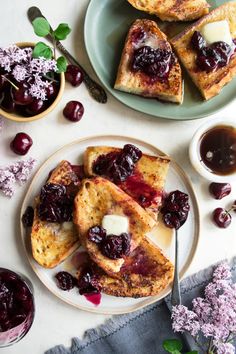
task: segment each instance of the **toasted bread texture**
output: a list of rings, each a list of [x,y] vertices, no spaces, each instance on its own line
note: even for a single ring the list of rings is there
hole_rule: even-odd
[[[158,16],[161,20],[166,21],[189,21],[197,19],[201,17],[209,12],[209,5],[206,0],[146,0],[127,0],[131,5],[137,9]]]
[[[176,57],[175,62],[170,69],[169,76],[162,80],[154,79],[141,71],[135,71],[131,70],[131,62],[133,58],[134,49],[147,45],[140,39],[137,43],[137,32],[142,30],[146,34],[146,38],[149,38],[152,44],[154,42],[156,47],[170,51],[172,50],[166,36],[159,28],[155,22],[147,19],[141,19],[134,22],[129,31],[127,36],[122,54],[114,87],[115,89],[139,95],[146,97],[157,98],[161,100],[177,103],[182,103],[183,97],[182,70]]]
[[[112,277],[108,275],[99,268],[95,266],[95,272],[101,287],[101,291],[107,294],[120,297],[134,297],[134,298],[151,296],[159,294],[163,290],[172,282],[174,268],[172,264],[163,254],[161,250],[145,237],[141,242],[139,246],[127,257],[119,273],[115,273]],[[79,276],[81,269],[78,269],[77,275]]]
[[[143,154],[140,160],[136,164],[134,175],[128,178],[125,182],[121,182],[118,186],[122,189],[134,199],[157,221],[158,212],[162,202],[162,195],[170,163],[170,159],[168,157],[154,156]],[[97,146],[93,147],[88,147],[85,152],[84,157],[84,164],[85,174],[88,176],[95,176],[93,169],[93,165],[99,156],[105,155],[112,152],[121,152],[120,148],[101,146]],[[146,197],[147,201],[142,198]],[[151,194],[154,198],[150,198]]]
[[[37,209],[39,202],[39,197],[36,197],[35,202],[34,215],[34,219],[31,234],[31,244],[33,257],[40,265],[46,268],[52,268],[56,266],[70,255],[73,251],[79,247],[80,243],[77,231],[72,222],[65,222],[61,224],[48,222],[40,220],[38,216]],[[80,183],[69,162],[63,160],[52,173],[47,182],[56,184],[69,185],[73,183],[78,186]]]
[[[236,2],[229,2],[215,9],[192,25],[186,28],[187,29],[172,39],[171,42],[179,57],[191,77],[193,81],[200,91],[204,99],[208,100],[219,94],[224,85],[230,82],[236,73],[236,53],[232,56],[227,66],[219,68],[215,71],[209,72],[198,70],[196,63],[196,52],[190,47],[190,41],[192,36],[195,31],[201,31],[201,28],[206,24],[217,21],[223,20],[227,20],[229,24],[232,39],[236,39]]]
[[[96,178],[84,180],[74,202],[74,223],[78,228],[79,235],[82,243],[87,250],[92,260],[106,272],[112,274],[119,271],[124,262],[124,258],[115,259],[111,259],[103,255],[99,249],[98,245],[88,239],[88,232],[90,228],[96,225],[102,225],[103,216],[110,214],[127,216],[129,220],[129,232],[131,236],[131,250],[136,248],[144,237],[147,232],[152,229],[156,222],[129,196],[113,183],[101,177],[94,177]]]

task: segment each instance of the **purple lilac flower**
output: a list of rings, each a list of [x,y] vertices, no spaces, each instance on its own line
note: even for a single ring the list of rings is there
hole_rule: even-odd
[[[12,197],[14,194],[14,185],[17,181],[20,185],[21,184],[25,183],[29,178],[33,168],[34,168],[36,161],[36,160],[32,158],[28,158],[30,159],[24,161],[22,160],[15,163],[7,167],[3,168],[0,169],[0,189],[5,196]]]
[[[228,343],[222,343],[218,345],[217,350],[217,354],[234,354],[235,352],[234,346],[232,344]]]
[[[199,333],[201,333],[210,340],[212,340],[215,348],[212,353],[217,354],[230,354],[235,353],[234,347],[229,342],[230,338],[236,337],[236,284],[232,284],[232,278],[229,266],[227,263],[222,263],[217,266],[213,274],[213,280],[205,287],[205,298],[198,297],[192,301],[193,306],[192,311],[190,311],[182,305],[174,307],[172,312],[173,326],[174,331],[179,332],[187,331],[194,336]]]
[[[21,65],[16,65],[13,70],[12,73],[13,77],[19,82],[24,81],[29,75],[29,74],[25,66]]]
[[[200,329],[200,325],[198,320],[198,316],[192,311],[188,310],[188,308],[182,305],[178,305],[173,308],[172,312],[173,328],[175,332],[179,332],[188,331],[191,335],[196,336]]]
[[[215,282],[223,280],[230,280],[232,277],[230,270],[230,269],[229,265],[225,262],[220,264],[219,264],[215,270],[214,269],[213,276],[213,282]]]
[[[40,57],[41,58],[36,58],[31,60],[29,65],[29,69],[31,73],[38,73],[44,75],[45,75],[49,72],[56,72],[57,70],[57,64],[55,60],[53,59],[51,60]]]

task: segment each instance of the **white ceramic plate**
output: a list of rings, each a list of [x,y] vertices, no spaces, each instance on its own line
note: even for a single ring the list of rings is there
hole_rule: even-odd
[[[61,269],[72,271],[70,260],[67,260],[57,267],[53,269],[46,269],[37,264],[33,259],[30,248],[30,237],[21,224],[21,231],[22,241],[26,251],[30,264],[37,275],[47,288],[58,297],[64,301],[78,308],[92,312],[107,314],[119,314],[131,312],[153,303],[167,295],[172,290],[170,286],[156,296],[145,298],[134,299],[130,298],[119,298],[102,294],[101,304],[97,307],[78,294],[78,291],[74,289],[68,292],[64,292],[57,287],[54,278],[55,274]],[[83,154],[87,146],[96,145],[104,145],[122,147],[127,143],[132,143],[139,147],[144,153],[164,155],[159,149],[149,144],[139,140],[131,138],[118,136],[99,136],[81,139],[63,147],[55,153],[43,164],[34,177],[23,202],[21,213],[21,217],[28,205],[33,205],[34,198],[39,192],[49,173],[61,160],[65,159],[74,164],[81,164]],[[165,189],[168,191],[179,189],[189,194],[190,199],[191,211],[187,221],[179,231],[180,252],[179,257],[180,275],[182,278],[192,260],[196,250],[199,234],[199,213],[196,199],[189,180],[183,170],[172,160]],[[160,223],[159,227],[150,233],[151,239],[162,248],[165,254],[174,262],[174,252],[173,235],[172,230],[166,228]]]

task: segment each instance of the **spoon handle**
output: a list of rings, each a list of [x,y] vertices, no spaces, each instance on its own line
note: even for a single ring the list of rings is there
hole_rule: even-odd
[[[181,304],[180,286],[179,279],[179,271],[178,250],[178,232],[176,228],[175,231],[175,262],[174,277],[172,291],[171,298],[171,302],[172,306],[178,305]]]
[[[69,52],[61,43],[58,39],[55,43],[57,48],[65,55],[69,62],[75,65],[77,65],[82,72],[84,77],[84,82],[87,88],[91,95],[97,102],[102,103],[106,103],[107,101],[107,96],[105,90],[89,76],[85,70],[81,65]],[[38,7],[33,6],[29,8],[27,13],[29,19],[31,23],[38,17],[42,17],[46,19],[46,18],[42,13]],[[51,42],[53,42],[53,38],[49,33],[49,35],[45,37]],[[50,25],[50,29],[52,30],[52,28]]]

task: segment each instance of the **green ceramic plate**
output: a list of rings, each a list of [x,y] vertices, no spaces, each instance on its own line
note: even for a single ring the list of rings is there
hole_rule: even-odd
[[[236,88],[236,79],[232,80],[222,91],[218,96],[207,102],[203,101],[197,89],[193,84],[186,73],[184,73],[184,101],[182,105],[178,105],[166,103],[162,103],[154,99],[149,99],[115,90],[113,88],[119,62],[126,34],[131,24],[135,19],[146,17],[155,18],[134,9],[126,0],[91,0],[86,13],[84,32],[86,49],[91,62],[100,80],[111,94],[124,104],[136,110],[158,117],[180,120],[195,119],[207,116],[214,113],[227,105],[235,98]],[[180,32],[187,24],[162,23],[158,22],[160,26],[169,33],[173,34]],[[228,1],[209,1],[213,8],[218,6]]]

